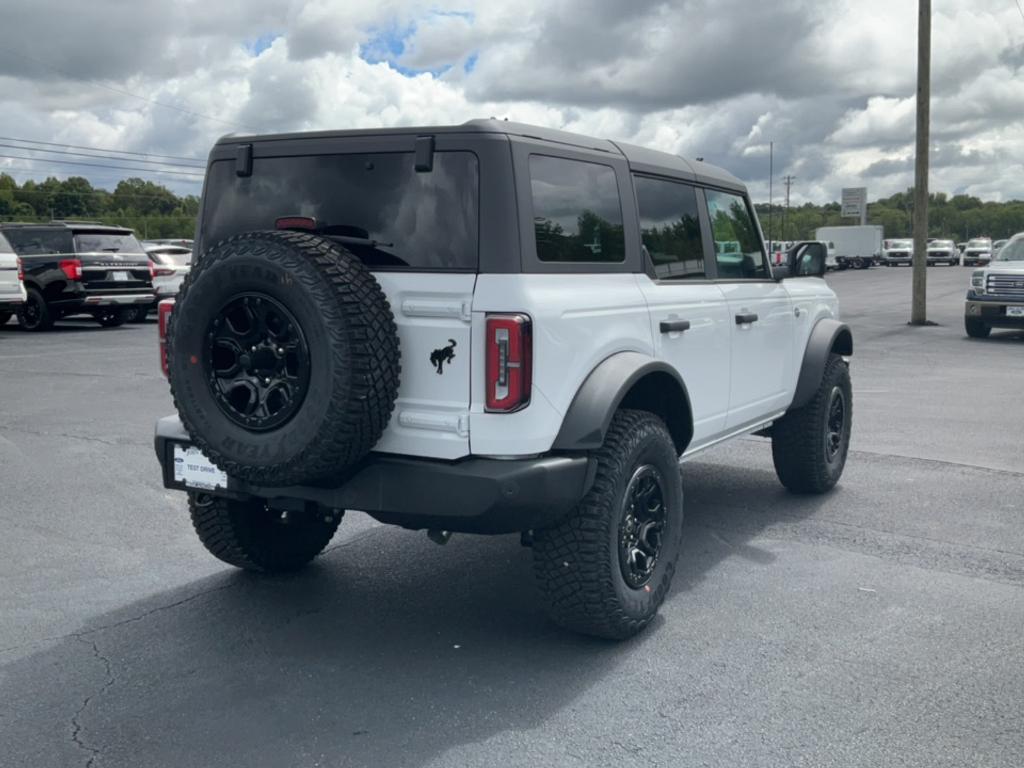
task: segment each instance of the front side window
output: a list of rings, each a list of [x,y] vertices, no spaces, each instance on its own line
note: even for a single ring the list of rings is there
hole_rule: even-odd
[[[695,188],[687,184],[636,176],[635,182],[638,204],[643,249],[652,262],[656,276],[661,279],[705,278],[704,254]]]
[[[605,165],[533,154],[529,159],[537,256],[543,262],[623,262],[625,257],[625,244],[621,203],[614,169]]]
[[[756,223],[743,196],[714,190],[706,190],[707,205],[715,244],[716,259],[719,279],[769,279],[770,275]]]

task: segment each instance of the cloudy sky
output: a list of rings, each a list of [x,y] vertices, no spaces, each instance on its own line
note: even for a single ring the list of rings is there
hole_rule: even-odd
[[[182,0],[171,3],[143,0],[6,0],[2,14],[5,41],[0,49],[0,145],[0,164],[20,179],[81,174],[110,189],[120,176],[141,174],[87,166],[43,164],[15,138],[56,142],[65,153],[97,147],[186,158],[203,157],[217,137],[226,133],[457,123],[476,117],[496,116],[633,142],[688,156],[702,156],[747,180],[756,199],[768,199],[768,141],[774,141],[776,194],[783,174],[795,175],[794,202],[837,200],[842,186],[868,186],[871,200],[912,184],[917,3],[912,0],[481,0]],[[1024,198],[1024,7],[1016,0],[938,0],[933,21],[933,189],[997,200]],[[156,167],[191,174],[189,167],[139,164],[178,192],[198,192],[198,177],[156,173]],[[49,155],[67,162],[94,162],[76,155]]]

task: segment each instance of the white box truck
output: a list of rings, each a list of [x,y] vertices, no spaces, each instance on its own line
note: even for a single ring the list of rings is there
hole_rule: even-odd
[[[836,261],[839,269],[855,268],[860,269],[867,268],[876,262],[882,250],[883,230],[882,225],[856,225],[854,226],[831,226],[818,228],[815,232],[815,240],[833,243]]]

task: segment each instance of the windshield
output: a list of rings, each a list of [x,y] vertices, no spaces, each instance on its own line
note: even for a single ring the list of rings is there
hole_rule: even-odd
[[[138,254],[144,253],[143,247],[131,232],[119,233],[101,232],[103,233],[76,233],[73,238],[74,242],[74,249],[76,253],[99,253],[103,252],[116,253],[120,252]]]
[[[903,249],[907,249],[912,247],[912,242],[909,240],[891,240],[889,246],[890,250]]]
[[[950,249],[954,247],[953,241],[943,240],[937,240],[929,245],[929,249],[939,249],[941,250]]]
[[[975,249],[987,249],[991,248],[991,241],[986,239],[977,239],[969,241],[969,242],[967,247]]]
[[[996,256],[996,261],[1007,261],[1024,262],[1024,235],[1013,239],[1003,246]]]
[[[432,171],[416,172],[414,153],[346,154],[255,159],[251,177],[237,177],[234,160],[213,162],[209,174],[202,237],[206,248],[231,235],[249,231],[275,229],[277,218],[293,216],[314,218],[316,232],[338,241],[370,267],[474,271],[478,264],[479,174],[477,156],[467,151],[435,152]]]

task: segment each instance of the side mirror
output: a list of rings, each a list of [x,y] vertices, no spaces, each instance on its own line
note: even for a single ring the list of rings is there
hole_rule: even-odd
[[[816,241],[810,241],[795,244],[786,254],[786,264],[784,269],[776,269],[774,274],[781,279],[789,277],[821,277],[825,275],[827,270],[826,260],[827,256],[827,249],[823,243]]]

